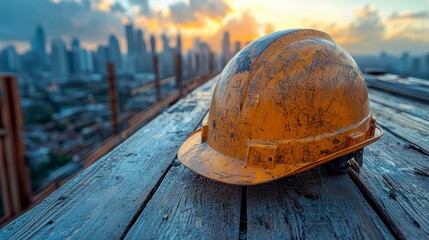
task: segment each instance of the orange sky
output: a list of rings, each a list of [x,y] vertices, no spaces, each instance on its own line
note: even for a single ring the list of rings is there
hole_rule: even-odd
[[[20,28],[12,25],[14,22],[4,24],[5,31],[11,33],[10,40],[6,37],[0,40],[0,47],[12,42],[21,50],[28,48],[28,40],[37,23],[42,24],[45,28],[48,39],[60,37],[67,41],[74,37],[81,39],[82,45],[94,50],[98,44],[107,44],[108,35],[112,33],[120,38],[122,51],[126,50],[123,24],[131,18],[137,26],[145,31],[147,40],[150,33],[159,36],[163,31],[173,39],[180,30],[185,50],[191,48],[196,37],[208,42],[215,51],[220,51],[223,32],[230,31],[232,43],[237,40],[241,41],[242,45],[272,31],[294,28],[315,28],[326,32],[332,36],[336,42],[353,54],[378,54],[381,50],[396,54],[406,51],[416,54],[429,53],[429,0],[410,0],[406,1],[380,0],[365,2],[358,0],[332,0],[328,1],[312,0],[289,1],[283,0],[266,0],[262,1],[252,0],[39,0],[38,4],[50,4],[65,12],[49,18],[50,14],[41,14],[32,19],[23,19],[21,26],[27,32],[26,36],[12,36],[15,31],[7,31]],[[1,3],[6,6],[18,1],[32,3],[30,0],[15,0]],[[38,12],[24,12],[29,10],[17,8],[26,16],[32,16]],[[0,22],[0,35],[2,32],[2,27]]]
[[[377,53],[383,51],[398,53],[407,50],[416,53],[424,51],[429,52],[429,1],[425,0],[394,1],[380,0],[371,2],[332,0],[328,2],[313,0],[285,1],[267,0],[263,1],[249,0],[229,0],[223,1],[205,0],[206,5],[212,4],[207,8],[201,7],[192,7],[193,1],[176,1],[164,0],[156,5],[156,1],[149,2],[153,13],[151,17],[136,14],[136,22],[139,26],[152,32],[158,33],[163,30],[173,34],[179,29],[183,36],[185,48],[191,47],[195,36],[207,42],[218,52],[221,46],[221,39],[224,31],[230,31],[232,41],[239,40],[243,42],[250,41],[272,31],[293,28],[315,28],[326,32],[348,51],[356,54]],[[185,13],[194,17],[187,18],[179,14],[186,6],[193,10]]]

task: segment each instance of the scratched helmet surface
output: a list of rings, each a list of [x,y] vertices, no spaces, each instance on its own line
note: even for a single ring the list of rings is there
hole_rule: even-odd
[[[195,172],[206,177],[226,183],[242,185],[252,185],[266,182],[294,174],[354,152],[379,139],[383,132],[375,124],[375,119],[370,110],[367,89],[364,78],[352,57],[344,50],[326,33],[308,29],[297,29],[277,32],[265,36],[251,43],[231,59],[217,79],[208,116],[204,119],[202,127],[195,132],[183,143],[178,153],[179,160],[186,166]]]

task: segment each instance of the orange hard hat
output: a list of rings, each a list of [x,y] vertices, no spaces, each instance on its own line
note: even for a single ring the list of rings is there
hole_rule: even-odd
[[[338,164],[331,164],[341,169],[342,165],[338,166],[339,159],[341,164],[353,157],[358,158],[361,165],[363,147],[378,140],[382,134],[382,130],[375,125],[375,119],[370,109],[366,84],[361,72],[352,57],[327,34],[321,31],[306,29],[296,29],[277,32],[267,35],[251,43],[231,59],[217,79],[209,112],[204,121],[202,127],[189,136],[178,151],[178,158],[184,165],[200,175],[222,182],[241,185],[252,185],[267,182],[303,171],[326,162],[336,160]]]

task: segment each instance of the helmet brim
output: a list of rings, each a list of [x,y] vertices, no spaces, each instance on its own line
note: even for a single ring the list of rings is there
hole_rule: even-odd
[[[205,142],[201,142],[201,129],[196,131],[183,143],[178,152],[178,158],[186,167],[198,174],[208,178],[214,180],[229,184],[240,185],[254,185],[268,182],[307,170],[313,167],[324,163],[343,155],[350,153],[378,140],[383,133],[381,129],[377,127],[376,132],[374,137],[366,141],[335,153],[313,162],[289,165],[283,164],[279,164],[272,168],[266,168],[255,166],[245,166],[243,161],[229,157],[213,149]]]

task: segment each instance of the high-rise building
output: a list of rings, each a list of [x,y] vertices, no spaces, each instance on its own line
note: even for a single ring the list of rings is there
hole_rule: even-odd
[[[428,53],[424,55],[423,58],[423,72],[427,74],[429,77],[429,53]]]
[[[177,36],[176,41],[176,50],[177,54],[183,55],[182,54],[182,44],[180,32]]]
[[[154,35],[151,35],[150,37],[151,53],[153,57],[156,53],[156,40]]]
[[[237,54],[241,49],[241,42],[240,41],[236,41],[235,44],[235,54]]]
[[[147,58],[146,54],[147,56],[146,44],[144,39],[144,35],[142,30],[138,29],[136,32],[135,37],[135,52],[134,50],[136,57],[136,68],[138,72],[144,72],[146,69],[147,71],[147,63],[146,65]]]
[[[65,78],[69,76],[69,67],[66,48],[64,41],[60,39],[54,39],[56,40],[52,40],[51,53],[51,66],[52,76],[58,78],[57,80],[61,82],[61,81],[65,81]]]
[[[20,60],[15,48],[13,45],[10,45],[6,47],[0,52],[0,71],[17,72],[21,71],[22,69]]]
[[[88,57],[89,57],[91,62],[92,62],[93,71],[91,72],[99,72],[98,69],[99,71],[98,62],[98,58],[97,51],[90,51]]]
[[[91,70],[90,69],[88,65],[89,65],[87,54],[88,56],[88,51],[85,49],[80,47],[78,57],[79,66],[78,68],[80,73],[90,73],[93,71]]]
[[[210,69],[210,57],[211,51],[209,46],[207,43],[200,41],[197,37],[194,42],[194,46],[193,48],[198,57],[195,60],[197,74],[200,74],[206,72]]]
[[[411,60],[410,72],[414,73],[415,74],[419,74],[421,72],[422,66],[421,68],[422,63],[421,58],[416,56],[417,57],[413,57]]]
[[[42,69],[40,70],[46,69],[47,65],[46,42],[43,28],[39,25],[36,28],[34,35],[31,41],[31,50],[35,56],[35,63]]]
[[[69,59],[68,57],[69,65],[69,69],[71,74],[78,74],[83,72],[81,60],[79,54],[80,56],[80,50],[81,50],[80,46],[80,42],[78,39],[74,38],[73,38],[71,42],[71,49],[69,53],[68,52]]]
[[[80,49],[80,42],[77,38],[73,38],[71,42],[71,44],[72,50],[76,50]]]
[[[97,63],[96,72],[101,73],[106,73],[106,67],[108,60],[108,47],[104,46],[98,46],[96,55]]]
[[[411,58],[409,53],[407,52],[405,52],[401,55],[400,60],[400,66],[398,66],[398,69],[400,69],[400,73],[405,75],[409,74],[409,73],[411,66]]]
[[[126,65],[126,71],[129,73],[135,73],[136,71],[136,64],[135,49],[135,45],[134,28],[132,23],[128,23],[130,24],[125,25],[126,38],[127,42],[127,53],[125,67]]]
[[[163,33],[161,36],[162,44],[163,48],[163,52],[169,51],[170,50],[169,41],[169,40],[166,34]]]
[[[133,53],[135,48],[134,45],[134,31],[132,23],[128,23],[130,24],[125,25],[126,35],[128,55],[134,54]]]
[[[175,58],[173,58],[173,54],[174,50],[170,48],[169,42],[169,38],[164,34],[162,34],[161,37],[163,49],[161,55],[161,61],[160,72],[161,78],[165,78],[173,75],[173,62]]]
[[[94,60],[92,54],[92,52],[90,51],[85,50],[84,56],[82,57],[86,58],[86,72],[91,73],[95,72],[94,71]]]
[[[231,56],[231,52],[230,47],[231,46],[230,41],[230,37],[229,32],[225,32],[223,37],[222,46],[222,51],[223,65],[227,65],[225,64],[230,60]]]
[[[118,70],[122,69],[122,65],[121,54],[118,40],[117,39],[114,35],[110,35],[109,37],[108,54],[108,60],[112,62],[115,66],[116,70]]]

